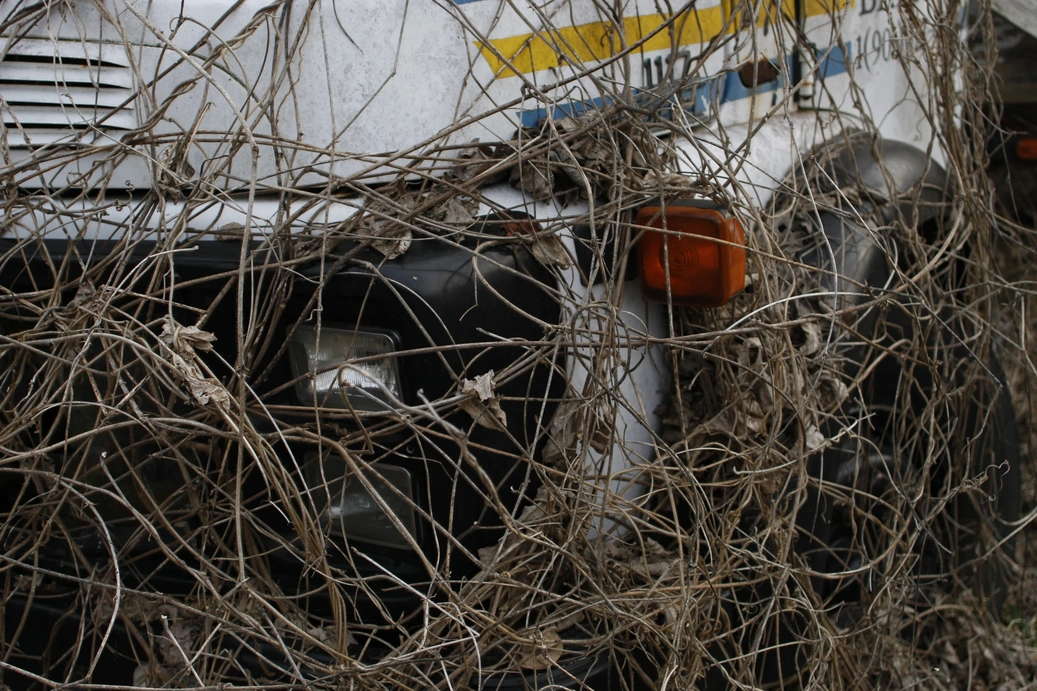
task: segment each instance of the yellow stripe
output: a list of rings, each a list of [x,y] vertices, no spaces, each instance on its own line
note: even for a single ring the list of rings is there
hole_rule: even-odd
[[[849,7],[853,7],[855,4],[854,0],[804,0],[805,8],[807,17],[812,17],[830,14],[839,12]]]
[[[541,32],[490,40],[490,45],[478,44],[481,52],[495,74],[504,77],[526,74],[558,66],[564,62],[578,64],[606,59],[621,51],[623,44],[612,22],[594,22],[583,25],[546,29]],[[723,27],[722,10],[719,6],[703,10],[687,10],[674,18],[670,27],[662,29],[655,35],[644,39],[668,21],[666,16],[655,14],[624,18],[624,37],[627,46],[642,42],[641,49],[648,51],[683,45],[699,44],[720,33]],[[509,61],[513,69],[506,69]]]
[[[606,59],[619,53],[623,46],[612,22],[593,22],[576,26],[546,28],[540,32],[490,40],[488,45],[479,41],[478,48],[494,73],[501,77],[517,76],[555,67],[567,62],[576,65]],[[623,30],[626,46],[638,44],[639,49],[646,52],[680,46],[701,44],[724,32],[733,33],[740,22],[724,23],[724,14],[731,15],[732,5],[740,0],[723,0],[725,7],[719,6],[698,10],[690,8],[674,16],[655,14],[624,18]],[[804,0],[807,17],[831,13],[851,5],[854,0]],[[768,7],[759,11],[757,24],[762,27],[768,13],[776,20],[778,8],[783,4],[791,10],[793,6],[789,0],[764,0]]]
[[[757,27],[763,27],[769,18],[772,26],[781,16],[792,22],[795,17],[795,0],[721,0],[722,6],[726,8],[726,15],[735,17],[734,21],[727,28],[728,33],[733,33],[743,28],[742,16],[746,16],[752,9],[752,4],[757,3],[755,9],[757,18],[756,23]],[[847,8],[854,6],[854,0],[802,0],[804,13],[806,18],[836,14]]]

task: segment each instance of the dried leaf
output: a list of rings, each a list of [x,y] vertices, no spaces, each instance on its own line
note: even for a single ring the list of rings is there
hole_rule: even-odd
[[[491,428],[506,427],[507,423],[506,415],[500,406],[499,399],[495,393],[493,383],[494,372],[491,370],[484,374],[477,376],[474,380],[466,379],[462,382],[461,394],[470,396],[461,402],[460,407],[472,416],[476,423],[484,427]]]
[[[807,453],[813,453],[822,449],[826,441],[825,437],[816,425],[809,425],[806,430],[804,440]]]
[[[799,348],[799,352],[807,356],[813,355],[819,352],[823,345],[823,336],[821,326],[816,322],[807,322],[799,326],[805,338],[804,342]]]
[[[523,239],[531,254],[542,264],[550,268],[555,267],[564,269],[572,266],[572,260],[566,247],[555,232],[538,232],[517,236]]]
[[[377,251],[384,255],[389,260],[393,260],[407,252],[412,242],[412,234],[410,228],[402,224],[393,222],[379,223],[370,233],[376,238],[370,244]]]
[[[140,688],[164,688],[168,683],[171,676],[170,672],[160,665],[149,663],[143,663],[134,669],[132,676],[132,686]]]
[[[488,171],[500,162],[501,156],[497,155],[496,149],[489,145],[478,145],[479,139],[470,142],[473,146],[463,149],[458,156],[453,172],[455,177],[462,182],[466,182]],[[509,174],[508,170],[503,167],[499,172],[482,179],[480,183],[488,185],[503,181]]]
[[[530,670],[538,670],[547,669],[559,661],[564,651],[563,643],[557,629],[553,627],[538,631],[530,632],[520,650],[516,664],[520,668]]]
[[[524,160],[520,165],[516,165],[512,170],[510,176],[511,183],[520,189],[526,191],[536,200],[547,200],[553,195],[554,177],[550,166],[544,161]]]
[[[164,634],[158,638],[158,649],[163,661],[168,668],[178,669],[186,665],[185,654],[189,658],[197,649],[200,641],[201,631],[201,625],[198,621],[184,617],[172,619],[163,615],[163,624],[168,627]]]
[[[195,326],[183,326],[168,320],[163,325],[163,329],[160,335],[160,339],[167,343],[175,351],[181,354],[189,354],[196,350],[211,351],[212,345],[217,339],[213,333],[202,330]]]
[[[171,348],[170,359],[176,372],[180,375],[187,385],[192,397],[201,405],[206,405],[211,401],[221,406],[226,406],[230,401],[230,394],[220,382],[204,374],[196,362],[196,350],[211,350],[212,344],[216,339],[214,335],[194,327],[184,327],[167,318],[159,338]]]
[[[452,196],[443,204],[439,206],[430,213],[428,217],[445,224],[466,228],[474,223],[478,205],[473,198]]]
[[[577,401],[567,397],[559,406],[551,422],[550,431],[547,444],[543,452],[543,463],[565,469],[569,464],[569,459],[576,455],[580,431],[582,424],[584,407]]]

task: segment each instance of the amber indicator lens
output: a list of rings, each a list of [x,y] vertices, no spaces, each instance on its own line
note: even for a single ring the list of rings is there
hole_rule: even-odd
[[[676,204],[665,207],[656,206],[645,207],[637,214],[636,225],[643,230],[638,246],[643,292],[648,299],[686,306],[721,306],[744,288],[746,259],[744,232],[739,222],[716,209]]]
[[[1016,147],[1016,154],[1020,159],[1027,160],[1037,160],[1037,138],[1028,137],[1017,140]]]

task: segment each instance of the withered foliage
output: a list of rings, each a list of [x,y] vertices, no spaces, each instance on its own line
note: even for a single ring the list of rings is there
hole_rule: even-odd
[[[995,259],[998,227],[986,174],[989,68],[965,43],[991,29],[953,0],[884,4],[885,43],[852,47],[838,37],[854,3],[827,9],[849,84],[845,101],[824,101],[825,81],[784,69],[795,52],[823,59],[789,3],[725,2],[717,35],[687,49],[676,37],[697,8],[660,6],[658,28],[623,30],[623,2],[556,2],[532,8],[527,44],[501,48],[453,2],[405,3],[385,26],[339,2],[238,4],[224,14],[189,3],[158,26],[147,2],[59,2],[0,4],[3,218],[0,240],[0,686],[47,688],[111,684],[160,687],[513,688],[611,683],[613,688],[1018,688],[1035,673],[1032,642],[999,625],[1008,588],[1022,579],[1014,557],[1033,515],[1019,514],[1020,442],[1004,385],[1032,392],[1035,374],[1024,316],[1034,293],[1026,273],[1002,277]],[[692,198],[711,201],[747,229],[747,289],[721,308],[666,307],[654,328],[633,316],[638,208]],[[908,186],[866,164],[895,155],[856,80],[870,56],[907,69],[925,160]],[[373,348],[315,373],[292,368],[303,342],[340,338],[364,326],[402,333],[390,358]],[[454,75],[418,40],[433,15],[465,38],[471,69]],[[392,79],[421,59],[423,76],[443,101],[427,108]],[[717,84],[722,75],[749,90],[745,117],[724,119]],[[464,304],[429,301],[419,284],[433,274],[444,284],[465,275]],[[17,90],[8,81],[42,68],[61,97],[42,110],[27,78]],[[521,63],[551,45],[557,82],[539,85]],[[591,10],[601,46],[579,46],[569,6]],[[807,142],[789,172],[752,153]],[[846,261],[869,262],[883,278],[877,284],[840,274]],[[641,51],[668,35],[674,59],[641,65]],[[642,390],[669,387],[658,411],[628,387],[636,377]],[[1033,257],[1032,230],[1014,227],[1015,257]],[[494,83],[522,80],[520,99],[500,102]],[[840,246],[824,218],[861,235]],[[348,122],[326,104],[340,97],[356,105]],[[756,39],[773,41],[771,60],[758,63]],[[399,63],[365,58],[384,43]],[[350,500],[371,527],[348,524]],[[330,373],[333,383],[322,396],[313,382]],[[347,65],[333,46],[356,47]],[[630,76],[645,67],[650,90]],[[652,431],[634,444],[633,427]]]

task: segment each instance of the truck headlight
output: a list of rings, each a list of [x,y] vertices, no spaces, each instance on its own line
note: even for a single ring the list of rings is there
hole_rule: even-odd
[[[416,540],[417,534],[411,474],[406,468],[378,462],[365,476],[377,497],[372,494],[361,480],[349,471],[344,460],[334,454],[320,463],[314,455],[308,465],[308,480],[317,505],[325,519],[330,521],[331,534],[374,544],[403,549],[410,547],[406,535],[400,530],[400,526]]]
[[[292,367],[296,378],[295,391],[300,402],[311,404],[315,401],[318,405],[367,411],[381,411],[389,407],[389,401],[400,396],[399,374],[395,357],[396,339],[390,333],[381,331],[322,327],[319,332],[311,327],[300,327],[292,334],[290,347]]]

